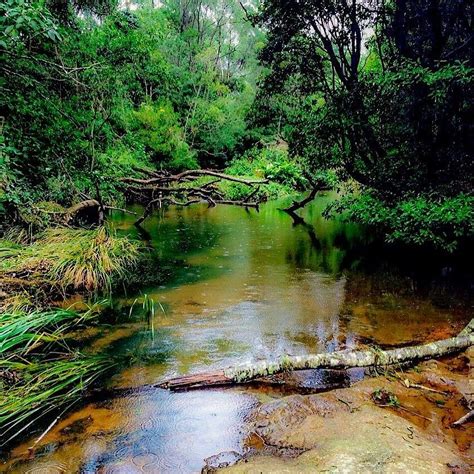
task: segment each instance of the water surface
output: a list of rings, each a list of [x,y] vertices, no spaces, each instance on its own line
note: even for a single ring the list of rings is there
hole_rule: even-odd
[[[223,206],[209,209],[205,204],[182,209],[171,207],[148,219],[141,230],[133,226],[133,215],[115,213],[113,222],[118,231],[144,239],[152,249],[153,264],[148,270],[147,278],[159,282],[128,290],[115,301],[119,322],[102,330],[90,344],[90,351],[134,354],[135,363],[123,369],[107,382],[112,387],[129,388],[126,394],[79,407],[45,436],[33,458],[28,460],[27,450],[34,438],[16,447],[6,468],[11,472],[125,472],[200,472],[206,458],[223,451],[242,452],[250,448],[244,422],[262,399],[282,396],[283,390],[246,387],[173,393],[157,388],[139,388],[167,377],[282,355],[336,350],[366,344],[388,346],[438,339],[456,333],[471,316],[465,288],[456,281],[453,268],[417,260],[410,261],[410,270],[398,269],[397,258],[391,259],[374,246],[371,236],[356,226],[323,219],[320,211],[331,197],[323,197],[303,212],[305,223],[296,225],[290,217],[278,210],[279,203],[267,203],[259,211]],[[348,384],[364,375],[360,372],[336,373],[309,371],[295,378],[301,386],[323,389],[334,384]],[[145,294],[159,304],[152,324],[144,318],[140,304]]]

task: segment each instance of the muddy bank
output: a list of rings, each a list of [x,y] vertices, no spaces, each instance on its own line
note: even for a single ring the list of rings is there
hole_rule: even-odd
[[[472,446],[474,429],[472,422],[455,429],[451,424],[465,414],[473,402],[473,377],[474,347],[463,354],[441,361],[427,361],[412,369],[362,380],[351,387],[320,394],[293,395],[265,403],[256,411],[251,423],[248,444],[254,448],[253,453],[229,467],[223,467],[231,463],[222,456],[209,459],[204,472],[213,472],[220,467],[223,472],[240,473],[273,472],[423,472],[473,472]],[[380,394],[382,389],[391,396],[380,399],[378,405],[374,400],[374,392]]]

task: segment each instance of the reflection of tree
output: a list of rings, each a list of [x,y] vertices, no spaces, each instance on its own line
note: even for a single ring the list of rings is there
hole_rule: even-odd
[[[318,269],[326,273],[335,274],[339,274],[344,270],[352,268],[360,257],[362,250],[360,232],[352,235],[348,235],[349,228],[342,224],[338,223],[329,231],[322,225],[317,227],[321,232],[316,232],[316,227],[306,222],[305,219],[294,212],[286,212],[292,219],[293,227],[300,227],[305,229],[312,246],[308,248],[303,245],[288,249],[287,259],[301,266],[305,266],[311,262],[313,269]]]

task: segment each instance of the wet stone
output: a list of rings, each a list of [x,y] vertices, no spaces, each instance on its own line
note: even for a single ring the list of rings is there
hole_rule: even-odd
[[[234,464],[242,458],[242,457],[238,452],[234,451],[225,451],[215,455],[211,456],[205,459],[205,465],[202,470],[202,474],[209,474],[217,471],[216,470],[230,466]]]

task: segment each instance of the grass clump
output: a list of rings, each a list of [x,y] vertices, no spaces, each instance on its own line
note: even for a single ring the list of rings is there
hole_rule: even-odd
[[[73,403],[79,400],[85,389],[89,387],[106,371],[111,369],[117,362],[109,357],[97,355],[89,356],[73,351],[68,347],[66,339],[70,331],[86,323],[90,323],[97,315],[94,307],[82,314],[71,310],[57,309],[44,311],[0,313],[0,438],[4,444],[20,434],[31,425],[52,412],[66,409]]]
[[[141,243],[116,235],[105,227],[85,230],[81,229],[58,228],[50,229],[41,234],[37,240],[30,245],[22,246],[0,240],[0,254],[3,258],[0,268],[0,280],[5,286],[24,283],[27,287],[25,280],[40,286],[45,285],[52,287],[58,287],[64,294],[70,290],[96,292],[101,291],[110,292],[114,284],[124,280],[137,264],[139,259]]]

